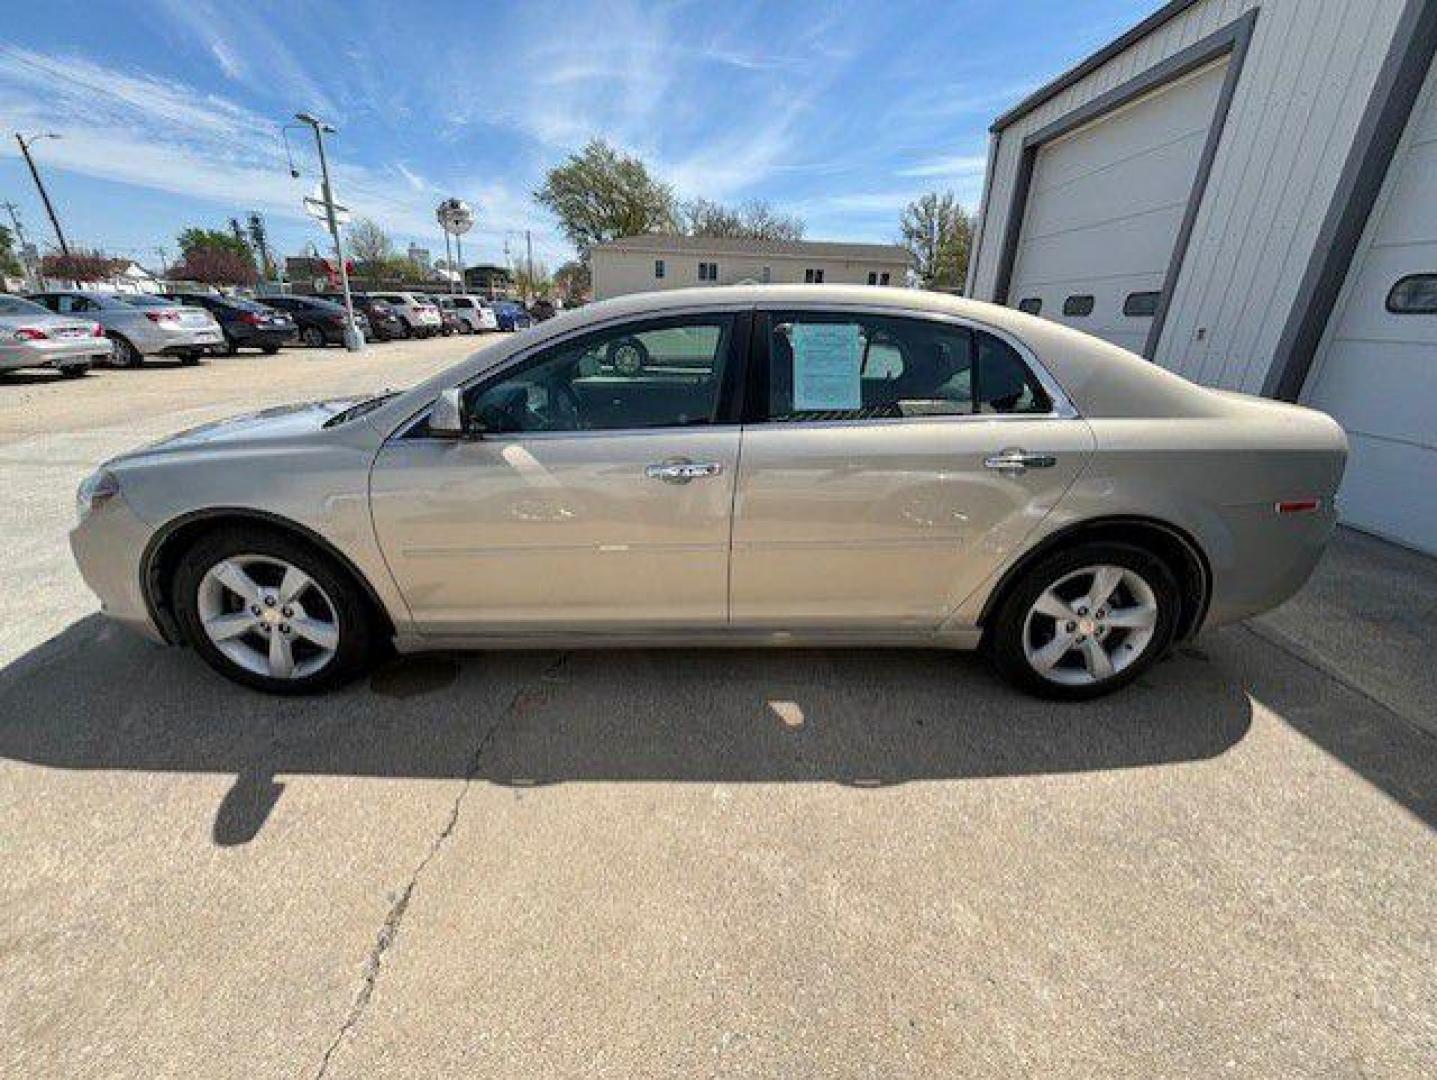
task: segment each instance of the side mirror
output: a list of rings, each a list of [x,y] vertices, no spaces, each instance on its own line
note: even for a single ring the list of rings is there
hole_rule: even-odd
[[[460,388],[448,388],[441,392],[431,411],[429,422],[430,433],[436,437],[443,438],[465,439],[478,437],[479,431],[468,414]]]

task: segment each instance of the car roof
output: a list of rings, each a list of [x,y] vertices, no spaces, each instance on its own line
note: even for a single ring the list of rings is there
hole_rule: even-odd
[[[598,328],[607,323],[687,311],[736,310],[752,307],[858,309],[896,316],[922,314],[953,317],[993,330],[1024,347],[1055,381],[1082,415],[1097,417],[1170,417],[1224,414],[1217,396],[1145,359],[1108,342],[1060,324],[999,305],[924,290],[875,286],[798,284],[697,287],[627,295],[562,311],[499,349],[485,350],[422,383],[373,414],[376,425],[407,410],[411,411],[446,385],[455,385],[522,352],[571,333]]]

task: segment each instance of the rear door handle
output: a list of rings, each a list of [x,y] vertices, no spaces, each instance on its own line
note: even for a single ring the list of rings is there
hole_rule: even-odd
[[[723,472],[722,462],[694,462],[683,458],[645,466],[645,477],[675,484],[686,484],[695,479],[716,476]]]
[[[1030,452],[1017,448],[1006,448],[998,453],[987,457],[984,462],[985,467],[1002,472],[1020,475],[1030,468],[1050,468],[1056,466],[1056,455]]]

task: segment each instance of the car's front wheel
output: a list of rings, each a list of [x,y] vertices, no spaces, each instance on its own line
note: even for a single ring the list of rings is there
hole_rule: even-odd
[[[375,623],[366,597],[350,575],[309,545],[280,532],[262,528],[224,529],[203,537],[182,556],[174,577],[174,609],[190,645],[217,671],[236,682],[271,693],[298,694],[324,690],[348,681],[366,669],[376,647]]]
[[[1181,595],[1172,572],[1162,560],[1138,547],[1121,543],[1093,542],[1057,552],[1030,568],[1006,597],[989,629],[988,650],[1000,673],[1019,688],[1044,697],[1079,701],[1103,695],[1130,683],[1167,651],[1175,630]]]

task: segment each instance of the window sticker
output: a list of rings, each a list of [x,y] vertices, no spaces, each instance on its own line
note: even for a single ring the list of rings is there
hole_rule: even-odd
[[[861,365],[863,346],[858,324],[794,323],[792,330],[794,408],[799,412],[861,409]]]

